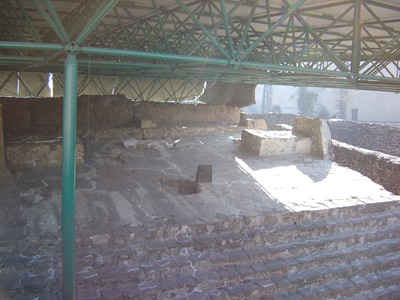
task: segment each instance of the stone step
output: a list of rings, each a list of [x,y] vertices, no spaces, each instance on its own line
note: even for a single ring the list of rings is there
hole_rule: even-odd
[[[322,234],[318,235],[318,230],[296,225],[277,228],[270,230],[254,230],[243,235],[236,233],[224,233],[217,235],[202,235],[193,237],[181,235],[174,239],[159,240],[137,245],[131,245],[120,248],[116,245],[111,251],[107,248],[96,250],[96,256],[101,256],[108,260],[118,260],[122,257],[126,256],[135,261],[160,261],[167,257],[180,256],[182,251],[186,251],[192,256],[198,256],[207,253],[218,253],[225,252],[222,259],[238,260],[241,256],[250,255],[255,259],[258,254],[262,259],[271,259],[283,257],[287,251],[294,255],[301,255],[318,251],[325,248],[336,248],[365,243],[400,237],[400,225],[393,221],[392,226],[381,225],[370,228],[365,228],[357,222],[354,228],[352,223],[341,223],[342,227],[334,225],[336,229],[340,228],[344,230],[332,230],[328,225],[317,227]],[[89,248],[88,251],[77,251],[78,265],[84,266],[87,262],[87,257],[94,254]]]
[[[361,244],[369,241],[386,239],[388,237],[394,237],[399,236],[398,226],[393,226],[399,221],[390,214],[384,214],[392,219],[390,227],[386,226],[386,222],[382,221],[378,227],[379,222],[376,220],[384,220],[382,214],[377,214],[375,217],[361,218],[374,223],[375,228],[365,228],[365,223],[352,220],[348,222],[338,222],[329,224],[317,225],[313,228],[311,226],[297,225],[278,226],[271,230],[263,229],[249,231],[242,231],[243,235],[232,231],[214,235],[205,234],[197,236],[180,235],[173,239],[158,240],[126,247],[126,245],[120,248],[115,243],[113,248],[110,252],[108,248],[98,249],[97,253],[110,259],[118,258],[118,256],[128,256],[132,259],[140,262],[143,258],[147,261],[157,261],[167,257],[180,254],[183,248],[195,256],[205,251],[210,252],[219,252],[238,249],[253,249],[258,247],[267,245],[267,249],[272,253],[285,251],[291,248],[299,249],[303,246],[309,248],[312,246],[317,250],[322,246],[329,243],[338,247],[342,247],[348,244],[360,243]],[[92,252],[91,247],[87,246],[87,251],[78,249],[77,253],[78,259],[90,256]],[[335,226],[335,230],[331,230],[331,226]],[[355,229],[353,224],[360,227]]]
[[[195,279],[187,280],[186,288],[176,288],[174,284],[177,281],[182,282],[182,278],[166,280],[162,282],[149,282],[141,284],[122,284],[114,289],[104,288],[96,291],[100,295],[96,298],[90,297],[79,297],[79,299],[108,299],[107,295],[121,295],[116,299],[125,299],[129,298],[142,299],[177,299],[181,300],[198,299],[310,299],[357,299],[352,296],[357,295],[358,299],[399,299],[387,297],[394,297],[399,294],[400,268],[396,267],[383,272],[379,276],[374,272],[366,273],[364,276],[350,275],[348,279],[338,278],[324,282],[327,277],[319,276],[320,282],[312,286],[294,286],[297,282],[291,282],[285,277],[270,279],[265,279],[261,278],[252,280],[240,281],[230,284],[224,284],[209,286],[205,283],[200,284],[192,283]],[[175,291],[170,293],[169,289]],[[81,291],[79,294],[84,295]]]
[[[273,280],[278,277],[284,277],[292,283],[297,281],[311,283],[314,276],[317,280],[321,276],[327,277],[329,275],[334,277],[343,272],[353,272],[357,269],[365,271],[371,268],[375,270],[383,269],[400,263],[399,261],[400,255],[392,253],[386,253],[376,258],[371,259],[367,257],[359,257],[357,252],[353,253],[352,257],[345,256],[334,253],[331,254],[327,252],[321,255],[322,258],[318,260],[312,259],[294,262],[294,261],[281,260],[267,261],[263,263],[244,265],[225,265],[221,266],[216,270],[211,270],[203,273],[215,271],[219,275],[219,279],[225,282],[230,282],[233,284],[237,282],[246,281],[250,280],[255,277],[259,279],[268,280]],[[206,276],[198,274],[201,278]]]
[[[112,229],[114,240],[124,239],[128,235],[132,236],[130,241],[135,244],[139,244],[160,239],[174,238],[181,235],[193,236],[206,235],[214,235],[224,233],[237,232],[242,232],[248,230],[269,229],[282,228],[295,225],[299,227],[315,226],[324,222],[331,224],[349,223],[359,221],[368,221],[373,222],[374,215],[385,218],[385,212],[394,214],[388,217],[400,218],[400,204],[395,201],[379,203],[315,211],[305,211],[297,212],[279,213],[250,217],[244,217],[232,218],[219,222],[203,224],[183,225],[173,221],[169,223],[163,223],[158,226],[150,228],[141,227],[128,229],[116,227]],[[85,242],[89,237],[84,235],[84,232],[79,232],[77,240]],[[378,225],[380,221],[375,221]]]
[[[168,292],[168,288],[175,291],[184,289],[189,291],[201,284],[217,289],[221,283],[235,285],[239,282],[251,282],[255,279],[263,281],[274,280],[274,278],[281,278],[280,286],[290,283],[292,285],[296,282],[305,282],[312,283],[321,276],[328,279],[328,274],[332,277],[340,277],[341,273],[356,269],[365,272],[369,267],[375,270],[379,267],[386,268],[388,261],[390,266],[399,261],[400,255],[391,253],[393,249],[384,245],[396,244],[395,241],[382,241],[381,246],[377,243],[361,247],[348,248],[342,252],[329,250],[319,252],[317,258],[309,259],[305,257],[279,259],[256,264],[248,261],[244,263],[230,263],[229,258],[226,263],[213,268],[213,265],[205,263],[199,264],[202,260],[197,261],[187,258],[180,261],[171,261],[167,259],[154,265],[143,265],[139,264],[127,266],[125,271],[126,277],[121,273],[117,274],[114,267],[110,277],[121,283],[130,284],[134,279],[138,282],[137,287],[140,292],[139,281],[155,288],[160,287],[162,291]],[[97,271],[105,285],[112,285],[112,281],[107,281],[107,276],[102,276],[111,270],[104,268]],[[379,256],[375,259],[368,259],[368,252]],[[86,272],[88,279],[96,277],[95,273]],[[152,272],[159,275],[154,277],[148,276]],[[118,272],[124,272],[120,265]],[[324,268],[317,269],[321,266],[330,266]],[[397,248],[400,242],[397,240]]]
[[[389,286],[383,287],[379,287],[375,289],[372,291],[362,292],[358,294],[354,295],[353,294],[351,299],[356,300],[377,299],[396,300],[400,299],[400,285],[398,284],[394,284]]]
[[[310,270],[295,279],[284,276],[276,278],[259,278],[251,280],[245,280],[234,282],[225,288],[216,286],[207,293],[211,294],[218,290],[222,290],[229,295],[229,299],[327,299],[353,299],[352,295],[368,290],[375,294],[375,290],[394,286],[400,282],[400,269],[398,261],[396,267],[388,269],[378,275],[374,270],[363,274],[365,276],[354,275],[352,272],[335,269],[330,272],[323,268]],[[355,272],[365,271],[364,269],[360,270],[356,269]],[[192,299],[189,294],[185,299]]]
[[[93,244],[93,236],[80,236],[77,241],[77,283],[80,299],[107,299],[116,294],[122,299],[128,295],[146,296],[145,299],[158,298],[173,298],[193,291],[199,299],[204,296],[208,299],[228,297],[235,298],[236,286],[240,285],[241,297],[248,298],[262,289],[276,296],[283,287],[294,295],[303,289],[317,291],[321,295],[320,278],[328,283],[349,280],[358,274],[371,273],[379,271],[383,274],[397,267],[400,257],[395,255],[400,251],[400,204],[393,202],[312,212],[287,213],[247,218],[235,218],[211,224],[200,224],[185,226],[170,223],[164,227],[136,230],[133,238],[129,228],[113,228],[111,233],[103,239],[106,243]],[[22,291],[26,286],[30,290],[45,294],[44,287],[49,291],[60,282],[60,252],[51,256],[39,255],[35,249],[20,249],[16,243],[13,247],[19,251],[0,254],[2,271],[9,269],[10,273],[0,273],[0,284],[15,284],[13,299],[23,297]],[[389,275],[385,280],[377,278],[375,289],[392,285]],[[23,275],[27,264],[34,265],[35,273]],[[312,275],[321,266],[329,270],[319,277]],[[363,293],[349,288],[349,295]],[[267,286],[271,281],[278,289],[272,293],[273,288]],[[54,241],[37,241],[37,245],[44,243],[54,243]],[[299,278],[289,277],[294,274],[305,275]]]

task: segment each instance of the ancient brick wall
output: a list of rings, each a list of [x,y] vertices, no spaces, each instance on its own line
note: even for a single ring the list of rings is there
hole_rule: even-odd
[[[200,105],[150,102],[134,102],[122,95],[104,96],[91,96],[89,97],[84,95],[78,98],[77,103],[77,123],[78,127],[86,128],[95,125],[103,125],[107,127],[130,126],[134,127],[134,117],[153,120],[158,123],[181,122],[199,122],[203,123],[212,122],[227,122],[238,123],[239,119],[240,109],[235,107],[220,105]],[[3,106],[4,112],[4,128],[5,134],[17,135],[30,134],[59,134],[61,129],[62,121],[63,98],[0,98],[0,102]]]
[[[400,128],[391,126],[387,126],[369,123],[365,123],[343,120],[329,120],[330,130],[331,128],[332,139],[358,147],[376,151],[396,156],[400,156]]]
[[[134,116],[143,119],[151,119],[161,123],[176,122],[199,122],[203,123],[212,122],[233,122],[238,123],[239,119],[240,109],[235,107],[222,105],[198,105],[184,104],[180,105],[173,103],[145,102],[134,102]]]
[[[400,158],[375,151],[373,151],[355,147],[344,143],[333,140],[333,151],[335,156],[335,160],[338,164],[352,169],[368,177],[375,182],[382,185],[387,190],[395,194],[400,195]]]

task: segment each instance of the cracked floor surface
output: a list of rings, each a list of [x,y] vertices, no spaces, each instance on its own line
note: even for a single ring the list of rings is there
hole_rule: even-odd
[[[240,152],[239,147],[233,140],[240,137],[240,133],[227,135],[193,136],[183,137],[175,147],[155,147],[151,149],[125,149],[120,139],[96,139],[84,141],[86,157],[85,162],[77,167],[76,184],[76,222],[78,230],[88,232],[92,235],[107,232],[114,226],[150,226],[173,220],[183,225],[217,221],[234,216],[252,216],[280,211],[294,211],[320,209],[400,199],[362,175],[347,168],[340,167],[334,162],[320,160],[308,155],[293,155],[262,157],[255,157]],[[0,235],[3,241],[54,236],[59,235],[61,222],[61,167],[36,167],[34,168],[12,169],[12,176],[0,181],[2,196],[0,215]],[[213,165],[213,183],[201,183],[201,192],[197,194],[183,195],[173,191],[173,187],[167,188],[160,183],[165,179],[180,180],[195,180],[198,165]]]

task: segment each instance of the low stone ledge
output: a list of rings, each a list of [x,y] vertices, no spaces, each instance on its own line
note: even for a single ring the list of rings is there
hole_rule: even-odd
[[[7,160],[10,165],[21,166],[57,166],[62,165],[62,139],[56,139],[54,140],[47,140],[33,141],[11,142],[7,143],[6,152]],[[84,162],[84,148],[81,141],[77,141],[76,146],[76,163],[79,164]]]
[[[82,132],[81,136],[93,138],[106,138],[110,137],[117,138],[125,138],[132,137],[138,139],[150,139],[166,137],[192,136],[198,135],[231,133],[243,131],[244,127],[240,126],[218,125],[210,125],[204,124],[204,126],[169,126],[153,128],[132,128],[128,127],[124,128],[113,128],[91,129],[88,131]]]
[[[368,177],[375,182],[383,186],[387,190],[397,195],[400,195],[400,158],[375,151],[355,147],[338,141],[332,140],[333,148],[333,152],[335,157],[335,161],[340,165],[350,168]]]

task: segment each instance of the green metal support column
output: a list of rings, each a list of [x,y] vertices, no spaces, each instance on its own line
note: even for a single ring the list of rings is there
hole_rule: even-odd
[[[62,161],[62,250],[63,282],[63,300],[71,300],[75,299],[76,290],[75,285],[75,174],[76,170],[75,161],[76,135],[77,88],[77,78],[78,64],[74,53],[69,53],[64,65],[64,89],[63,112],[63,128]]]
[[[356,73],[358,69],[360,66],[360,60],[361,38],[361,14],[362,0],[356,0],[354,4],[353,33],[352,57],[351,68],[351,72]]]

